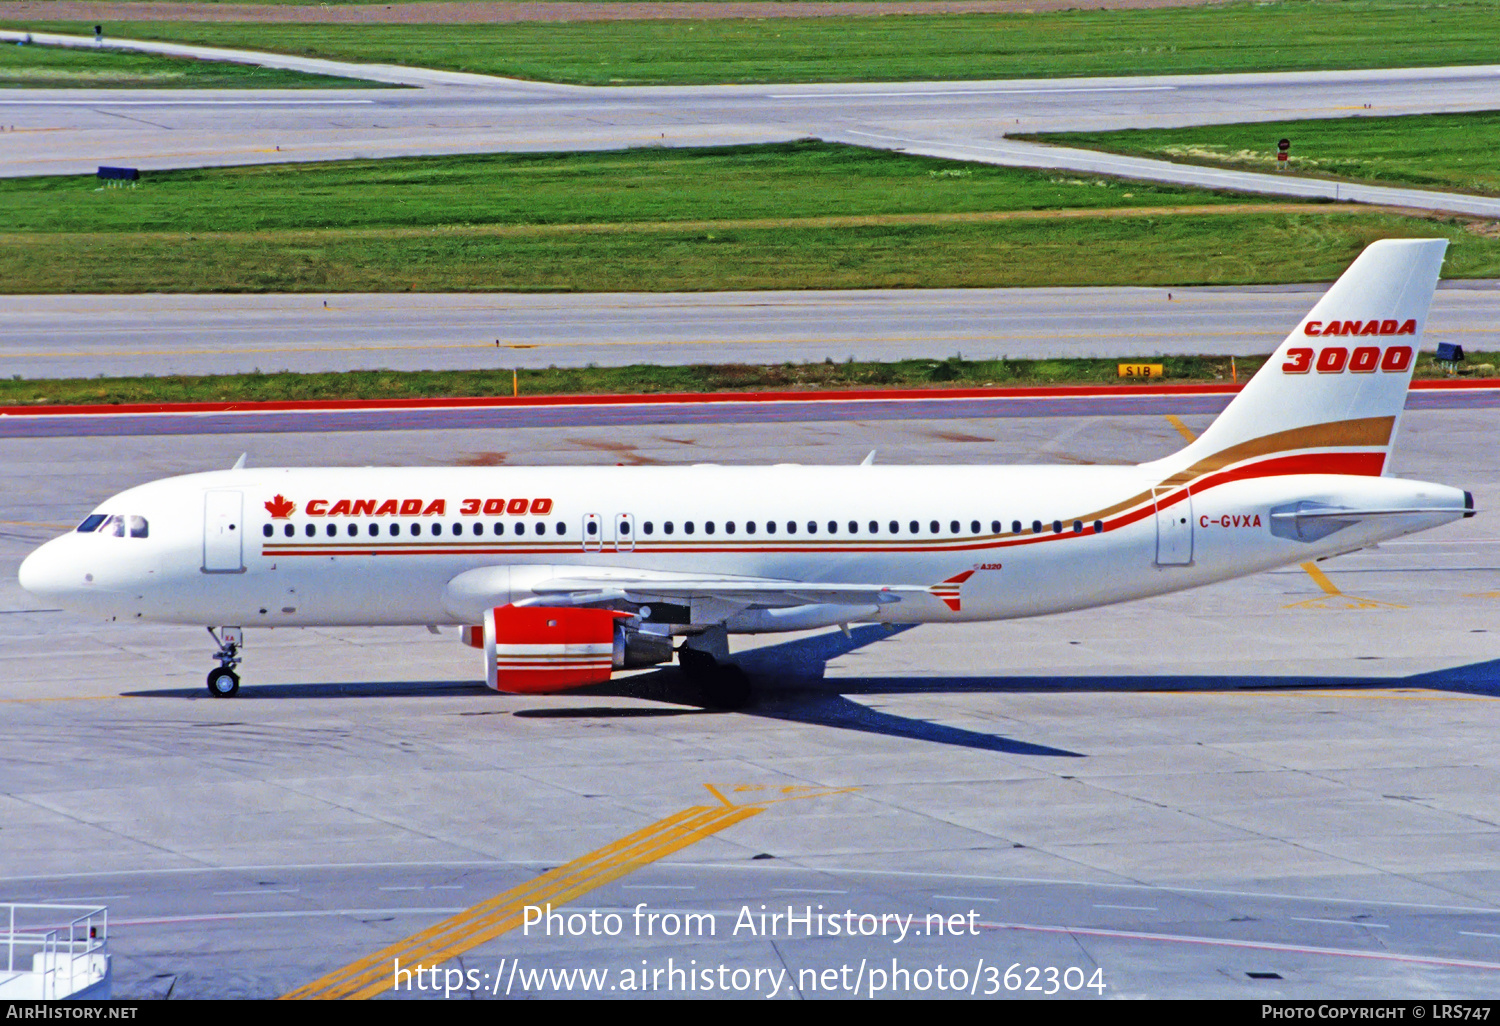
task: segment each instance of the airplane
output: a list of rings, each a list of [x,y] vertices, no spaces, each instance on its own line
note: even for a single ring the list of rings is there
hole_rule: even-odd
[[[1202,435],[1173,456],[1131,466],[858,466],[250,469],[244,466],[165,479],[126,490],[102,503],[71,532],[42,545],[21,564],[19,583],[38,598],[105,619],[203,625],[218,644],[207,690],[221,699],[237,694],[245,628],[378,625],[457,626],[464,642],[482,651],[488,687],[510,693],[554,692],[607,681],[618,671],[676,662],[713,706],[734,707],[749,697],[749,682],[729,657],[728,636],[862,624],[954,623],[1026,617],[1108,605],[1321,559],[1475,515],[1471,492],[1385,475],[1447,242],[1440,240],[1377,240],[1360,255]]]

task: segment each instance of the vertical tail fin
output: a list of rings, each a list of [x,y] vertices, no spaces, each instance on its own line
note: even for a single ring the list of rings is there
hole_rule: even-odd
[[[1378,240],[1367,247],[1208,429],[1185,450],[1156,463],[1167,480],[1185,482],[1202,473],[1250,460],[1267,463],[1264,473],[1315,473],[1382,474],[1406,397],[1448,240]]]

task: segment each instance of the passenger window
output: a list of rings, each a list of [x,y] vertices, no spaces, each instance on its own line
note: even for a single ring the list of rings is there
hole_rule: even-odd
[[[586,533],[591,537],[598,534],[598,524],[594,521],[589,521],[586,526]],[[667,532],[671,534],[671,525],[669,521],[667,525]]]
[[[1083,529],[1083,525],[1081,521],[1074,521],[1073,524],[1073,529],[1072,527],[1074,533],[1081,533]]]
[[[1103,527],[1102,521],[1096,520],[1093,524],[1093,530],[1095,534],[1102,533]]]
[[[1040,534],[1042,530],[1042,525],[1041,521],[1037,520],[1032,523],[1032,533],[1036,534]]]
[[[807,524],[807,532],[810,534],[816,534],[818,527],[817,523],[814,521],[809,521]]]
[[[787,534],[795,534],[797,529],[796,523],[793,521],[788,521],[786,527]]]
[[[493,522],[493,533],[498,536],[503,535],[505,526],[503,522]]]
[[[371,536],[377,536],[379,533],[379,525],[373,522],[368,525],[368,534]]]
[[[981,531],[981,525],[979,521],[975,520],[971,522],[970,529],[970,533],[977,534]]]
[[[858,531],[858,522],[850,520],[848,524],[848,532],[855,535]]]
[[[734,521],[730,521],[725,524],[726,533],[731,535],[736,532],[736,525]]]
[[[767,534],[776,534],[776,521],[768,521],[766,527]]]
[[[664,534],[670,535],[674,533],[674,525],[672,521],[668,521],[663,524]]]
[[[630,532],[630,522],[622,520],[618,524],[617,529],[621,535],[628,535]]]
[[[999,535],[1002,532],[1003,526],[1001,522],[997,520],[991,521],[991,533]]]
[[[1012,526],[1011,530],[1013,534],[1019,534],[1022,530],[1022,525],[1020,521],[1017,520],[1012,522]]]
[[[534,525],[534,532],[538,535],[544,535],[546,530],[545,522],[536,522]]]
[[[285,537],[291,538],[294,534],[294,527],[290,523],[284,526],[283,532]]]
[[[78,526],[77,531],[83,533],[90,533],[96,530],[106,519],[106,515],[92,514],[84,519]]]
[[[828,533],[833,534],[837,533],[837,523],[834,521],[829,521],[827,526],[828,530]]]
[[[877,521],[871,520],[868,524],[868,530],[870,534],[878,534],[879,527]]]
[[[912,520],[909,524],[909,529],[912,534],[916,534],[920,532],[920,526],[918,521]]]
[[[893,520],[889,522],[889,532],[892,534],[899,534],[899,523]]]
[[[940,525],[938,521],[934,520],[929,523],[930,532],[934,534],[939,533],[940,529]]]
[[[695,525],[693,521],[689,521],[684,523],[684,532],[687,534],[691,534],[695,533]]]
[[[337,531],[336,526],[332,524],[328,524],[326,527],[326,535],[331,538],[335,536]]]
[[[304,534],[309,538],[314,537],[316,533],[316,526],[310,523],[305,526]]]
[[[752,535],[756,533],[756,524],[754,521],[746,522],[745,528],[747,533]]]
[[[705,532],[710,535],[715,533],[715,524],[712,520],[705,523]]]
[[[959,521],[955,520],[950,522],[950,533],[955,534],[960,533],[961,526]]]
[[[347,524],[347,534],[351,537],[357,536],[357,525],[353,523]]]
[[[434,536],[438,536],[442,534],[443,529],[441,523],[434,522],[431,526],[431,529]],[[375,533],[373,529],[371,533]]]
[[[555,533],[560,536],[564,536],[566,531],[566,527],[564,522],[557,522],[555,525]]]
[[[643,534],[650,535],[654,533],[654,524],[650,520],[643,523]]]
[[[268,523],[263,526],[263,536],[269,538],[273,536],[273,527]]]
[[[475,536],[482,534],[483,528],[482,524],[475,522],[472,527],[472,532]]]
[[[1054,534],[1060,534],[1062,531],[1062,525],[1061,521],[1054,521],[1052,525],[1052,530]]]
[[[526,532],[526,524],[523,522],[517,522],[514,526],[513,531],[518,536],[523,536]]]

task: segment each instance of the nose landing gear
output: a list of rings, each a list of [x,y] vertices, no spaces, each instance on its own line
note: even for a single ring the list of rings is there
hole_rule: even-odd
[[[241,627],[221,627],[222,637],[211,627],[206,628],[220,648],[213,655],[221,665],[207,675],[207,686],[210,694],[217,698],[228,698],[236,695],[241,681],[233,669],[241,662],[239,652],[243,645],[243,633]]]

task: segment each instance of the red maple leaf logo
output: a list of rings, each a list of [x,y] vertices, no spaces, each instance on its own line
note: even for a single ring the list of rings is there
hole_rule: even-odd
[[[296,504],[285,499],[281,494],[277,494],[272,501],[267,501],[264,505],[273,518],[280,519],[289,518],[296,508]]]

